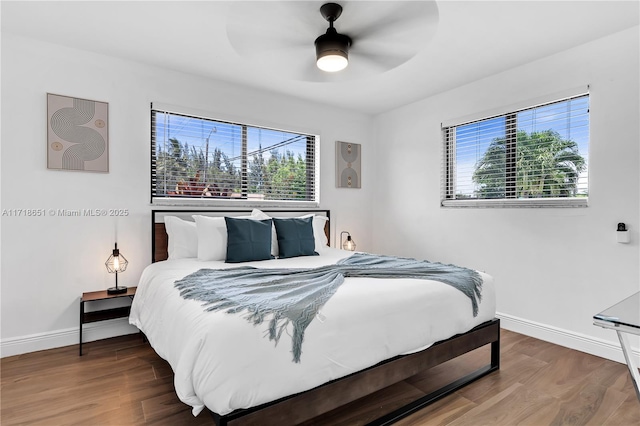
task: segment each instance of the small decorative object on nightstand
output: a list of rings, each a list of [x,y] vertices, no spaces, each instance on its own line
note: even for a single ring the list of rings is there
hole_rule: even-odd
[[[345,231],[342,231],[340,235],[341,239],[341,245],[344,250],[355,251],[356,247],[356,245],[349,232]],[[343,243],[343,235],[347,233],[347,238],[345,239]]]
[[[128,262],[124,256],[120,253],[117,247],[117,243],[115,243],[115,246],[111,255],[105,263],[107,269],[109,273],[115,273],[115,287],[108,288],[107,293],[110,295],[126,293],[128,288],[123,286],[118,287],[118,272],[125,272]]]

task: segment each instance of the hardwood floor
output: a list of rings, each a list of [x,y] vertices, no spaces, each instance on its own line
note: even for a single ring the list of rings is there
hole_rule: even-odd
[[[84,356],[78,357],[76,345],[1,359],[0,420],[1,425],[128,425],[141,424],[168,425],[196,425],[213,424],[207,412],[193,418],[189,407],[179,401],[174,391],[172,370],[137,334],[83,344]],[[438,425],[640,425],[640,403],[636,397],[627,368],[620,364],[508,331],[502,330],[501,355],[501,369],[398,422],[397,426]],[[487,362],[488,348],[482,348],[308,422],[303,426],[338,425],[361,425],[439,387],[443,383],[451,380],[451,375],[461,375]]]

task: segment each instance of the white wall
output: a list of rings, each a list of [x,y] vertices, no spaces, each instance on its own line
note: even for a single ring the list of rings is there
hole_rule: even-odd
[[[371,136],[372,120],[369,116],[166,70],[118,59],[8,35],[2,35],[2,170],[1,209],[53,209],[116,208],[129,210],[129,216],[118,219],[118,245],[130,263],[126,272],[120,275],[120,284],[135,286],[143,269],[150,261],[150,102],[162,102],[235,117],[257,124],[266,123],[283,128],[304,129],[321,134],[321,208],[331,209],[332,231],[349,230],[362,248],[369,247],[373,171],[366,162]],[[115,218],[106,217],[47,217],[2,217],[1,304],[2,356],[77,343],[79,299],[82,292],[105,289],[113,285],[114,276],[107,273],[104,263],[112,248],[115,236]],[[108,174],[52,171],[46,168],[46,92],[109,102],[110,170]],[[365,179],[362,190],[335,189],[335,140],[349,141],[363,144],[365,162],[362,166]],[[88,340],[134,331],[123,319],[89,325]]]
[[[486,271],[495,277],[498,309],[504,327],[610,358],[622,359],[615,333],[592,325],[592,315],[639,290],[640,190],[639,74],[639,31],[636,27],[423,100],[375,117],[376,182],[373,249],[377,252],[422,257],[430,260],[455,263]],[[591,130],[589,162],[590,195],[588,209],[447,209],[440,207],[442,143],[440,125],[443,121],[481,112],[573,88],[583,84],[590,84]],[[631,244],[616,244],[615,231],[617,222],[627,222],[631,233]]]

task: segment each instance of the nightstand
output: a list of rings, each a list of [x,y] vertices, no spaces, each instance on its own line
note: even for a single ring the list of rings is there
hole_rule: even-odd
[[[97,301],[127,297],[133,300],[137,287],[128,287],[127,293],[109,295],[106,290],[83,293],[80,302],[79,346],[79,355],[82,356],[82,347],[83,341],[82,337],[84,324],[106,320],[126,317],[130,315],[131,305],[128,306],[113,308],[85,312],[85,303],[89,303]]]

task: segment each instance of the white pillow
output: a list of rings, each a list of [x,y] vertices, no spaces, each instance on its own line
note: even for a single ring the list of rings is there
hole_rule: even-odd
[[[175,216],[165,216],[164,221],[166,230],[168,237],[168,259],[196,258],[198,251],[198,234],[195,222],[183,220]]]
[[[313,214],[309,214],[298,217],[303,218],[313,217],[313,221],[312,225],[315,243],[315,251],[319,253],[319,252],[327,247],[328,240],[324,230],[326,221],[328,221],[328,218],[324,216],[320,216]],[[275,225],[272,228],[272,250],[271,254],[276,257],[279,255],[279,250]],[[259,209],[253,209],[252,213],[252,217],[262,220],[272,218],[268,215]]]
[[[315,251],[319,253],[322,250],[328,248],[328,239],[325,233],[325,224],[329,219],[325,216],[313,215],[313,230],[315,242]]]
[[[226,260],[227,246],[227,231],[225,217],[213,217],[198,215],[193,215],[197,230],[197,256],[198,260],[203,261],[215,260],[222,261]],[[256,218],[252,216],[237,216],[237,218]]]

